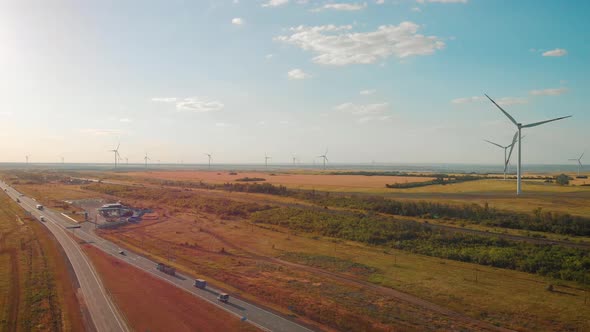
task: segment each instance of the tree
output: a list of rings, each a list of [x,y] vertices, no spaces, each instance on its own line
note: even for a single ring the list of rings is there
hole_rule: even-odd
[[[562,173],[556,177],[556,183],[558,183],[560,185],[568,185],[569,183],[569,176],[566,175]]]

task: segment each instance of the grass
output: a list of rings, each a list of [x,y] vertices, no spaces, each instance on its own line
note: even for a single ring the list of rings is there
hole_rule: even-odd
[[[37,222],[25,216],[22,209],[17,205],[5,194],[0,193],[0,258],[2,268],[0,274],[0,330],[17,331],[42,331],[83,330],[84,326],[71,277],[67,269],[64,258],[57,244],[47,231]]]

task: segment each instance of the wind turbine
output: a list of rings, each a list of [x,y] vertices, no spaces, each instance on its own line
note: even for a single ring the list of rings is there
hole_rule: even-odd
[[[128,164],[128,157],[123,158],[125,159],[126,163],[127,166]]]
[[[28,166],[29,160],[30,155],[27,155],[25,156],[26,160],[26,163]]]
[[[147,152],[146,152],[144,157],[145,167],[147,170],[147,164],[148,160],[151,160],[148,156]]]
[[[323,160],[323,168],[325,171],[326,167],[326,162],[329,161],[327,157],[328,149],[326,149],[325,153],[322,155],[318,156],[318,158],[322,158]]]
[[[205,153],[206,156],[208,156],[208,166],[209,170],[211,168],[211,164],[212,154],[210,153]]]
[[[297,159],[296,155],[292,155],[292,160],[294,167],[296,164]]]
[[[61,156],[61,163],[64,164],[64,158],[65,157]]]
[[[269,167],[268,166],[268,160],[273,158],[271,158],[271,157],[266,154],[266,151],[265,153],[265,168]]]
[[[582,157],[584,156],[585,152],[582,153],[579,158],[569,159],[571,161],[577,161],[578,165],[578,170],[577,175],[579,178],[581,169],[583,166],[581,162]]]
[[[483,140],[491,144],[501,148],[504,150],[504,172],[503,170],[504,176],[504,180],[506,180],[506,176],[508,165],[510,164],[510,160],[514,145],[515,145],[517,136],[516,133],[511,144],[506,146],[501,145],[488,140]],[[510,148],[510,152],[507,156],[507,149]],[[523,140],[526,136],[526,135],[522,137]]]
[[[110,150],[109,151],[109,152],[113,152],[114,153],[115,167],[116,169],[117,165],[117,162],[120,157],[119,151],[120,143],[119,143],[116,149]]]
[[[518,130],[515,134],[513,141],[518,140],[518,152],[517,175],[517,195],[520,195],[522,193],[521,180],[521,175],[522,171],[521,167],[522,153],[522,143],[521,145],[522,137],[522,129],[529,128],[541,125],[547,123],[571,117],[571,115],[533,123],[523,125],[515,120],[512,116],[503,109],[493,100],[486,94],[485,95],[488,99],[516,126]]]

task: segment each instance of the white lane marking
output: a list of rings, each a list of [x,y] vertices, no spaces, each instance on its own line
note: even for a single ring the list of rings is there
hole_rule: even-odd
[[[128,329],[122,325],[120,319],[114,309],[109,297],[105,293],[104,287],[98,278],[94,270],[81,250],[74,240],[62,229],[62,226],[51,218],[46,218],[51,222],[64,234],[64,236],[70,240],[70,242],[79,253],[86,264],[99,287],[99,289],[106,301],[108,306],[122,331],[128,331]],[[33,207],[25,202],[22,203],[27,206],[31,209],[35,209]]]
[[[80,222],[76,220],[63,213],[60,213],[60,214],[69,219],[75,222],[75,223],[79,223]]]

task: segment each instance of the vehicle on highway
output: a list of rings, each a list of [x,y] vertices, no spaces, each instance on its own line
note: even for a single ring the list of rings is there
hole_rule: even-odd
[[[229,295],[226,293],[222,293],[218,295],[217,299],[222,302],[224,303],[228,303],[229,301]]]
[[[40,216],[40,220],[41,222],[45,222],[45,217],[44,216]]]
[[[201,289],[205,289],[207,285],[207,282],[205,280],[201,279],[195,279],[194,286]]]
[[[16,202],[19,203],[20,203],[20,199],[18,198],[16,198]]]
[[[37,204],[36,207],[36,209],[41,210],[43,210],[44,206],[43,208],[43,205]]]
[[[162,263],[157,263],[157,268],[158,270],[170,275],[174,276],[175,274],[175,268]]]
[[[19,197],[23,197],[25,195],[21,193],[20,195],[19,193]]]
[[[120,250],[119,253],[121,255],[126,255],[124,251],[122,250]]]

